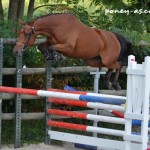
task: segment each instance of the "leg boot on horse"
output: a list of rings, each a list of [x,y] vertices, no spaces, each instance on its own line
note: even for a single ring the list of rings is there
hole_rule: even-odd
[[[49,49],[49,43],[47,42],[43,43],[42,43],[37,46],[37,47],[43,55],[46,61],[47,60],[54,60],[55,59],[57,54],[56,53],[55,51]]]

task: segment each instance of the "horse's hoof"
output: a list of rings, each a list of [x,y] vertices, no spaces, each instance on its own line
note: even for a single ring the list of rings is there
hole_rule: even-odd
[[[60,61],[61,59],[61,55],[59,54],[55,54],[54,57],[55,62],[56,61]]]
[[[116,84],[112,84],[112,86],[116,91],[120,91],[121,89],[120,85],[118,84],[120,83],[114,83]]]
[[[53,60],[54,58],[50,56],[44,56],[45,60]]]
[[[51,54],[45,53],[44,56],[45,60],[53,60],[54,58],[55,57]]]
[[[112,83],[108,81],[104,81],[104,83],[108,90],[113,90]]]

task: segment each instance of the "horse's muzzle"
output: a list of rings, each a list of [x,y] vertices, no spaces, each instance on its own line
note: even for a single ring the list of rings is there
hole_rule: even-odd
[[[14,55],[17,55],[19,51],[18,48],[14,47],[13,52]]]
[[[17,43],[13,49],[13,54],[16,55],[17,55],[23,52],[24,50],[25,52],[26,47],[23,45],[17,45]]]

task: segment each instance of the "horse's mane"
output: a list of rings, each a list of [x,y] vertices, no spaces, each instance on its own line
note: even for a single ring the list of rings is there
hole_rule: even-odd
[[[25,23],[29,25],[31,24],[35,21],[41,18],[42,18],[55,15],[66,15],[70,14],[74,15],[72,13],[68,12],[65,12],[61,13],[51,13],[44,15],[35,17],[34,19],[28,22]]]
[[[41,16],[36,17],[35,20],[37,20],[37,19],[46,17],[56,15],[63,15],[67,14],[65,15],[71,14],[73,14],[68,12],[64,12],[62,13],[52,13]]]

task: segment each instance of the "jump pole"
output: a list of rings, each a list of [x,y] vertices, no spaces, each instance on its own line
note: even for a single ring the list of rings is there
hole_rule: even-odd
[[[98,115],[89,114],[78,112],[74,112],[62,110],[52,109],[48,109],[47,112],[48,114],[57,115],[69,117],[76,118],[78,118],[86,120],[99,121],[106,122],[110,123],[110,119],[111,121],[111,123],[123,124],[125,124],[125,119],[123,118],[119,118],[106,116]]]
[[[109,129],[97,127],[90,126],[77,124],[70,123],[57,121],[49,121],[46,123],[50,126],[61,128],[71,129],[74,130],[83,131],[95,133],[107,134],[108,135],[118,136],[121,137],[119,136],[123,137],[124,133],[124,131],[112,129]]]
[[[88,120],[97,121],[106,122],[110,123],[110,119],[111,121],[111,123],[119,124],[125,124],[125,120],[124,118],[120,118],[105,116],[99,115],[89,114],[78,112],[74,112],[62,110],[52,109],[48,109],[47,112],[48,114],[57,115],[64,116],[68,117],[77,118]],[[132,120],[132,124],[135,126],[141,126],[141,121],[139,120]],[[148,124],[149,128],[150,126],[150,121]]]
[[[51,91],[39,90],[30,89],[22,88],[8,87],[4,86],[0,86],[0,92],[12,93],[19,94],[25,94],[38,96],[47,97],[61,98],[66,99],[78,100],[91,102],[95,102],[111,104],[112,103],[112,99],[111,101],[110,98],[106,97],[101,94],[98,96],[94,96],[79,94],[70,93],[60,92]],[[125,103],[126,102],[122,99],[115,99],[113,98],[113,104],[115,104],[120,105]]]
[[[48,98],[48,101],[52,103],[59,104],[63,104],[71,106],[85,107],[90,108],[104,109],[107,110],[115,110],[123,112],[125,111],[125,108],[122,106],[117,105],[105,104],[96,102],[92,102],[80,101],[67,99],[53,98]]]
[[[75,89],[67,85],[65,87],[64,85],[64,90],[68,92],[68,91],[76,93],[76,92],[79,93],[81,92],[82,94],[90,96],[98,96],[112,99],[113,101],[113,99],[124,100],[125,102],[126,98],[125,96],[109,95],[105,94],[93,93],[88,92],[78,91]],[[56,89],[55,89],[57,91],[61,91]]]

